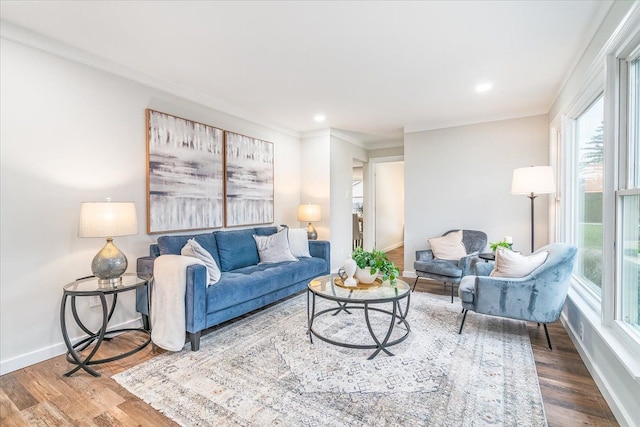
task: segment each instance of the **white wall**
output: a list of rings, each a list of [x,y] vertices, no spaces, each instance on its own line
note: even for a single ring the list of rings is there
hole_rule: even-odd
[[[321,221],[313,223],[313,226],[316,230],[318,234],[318,240],[330,240],[330,228],[329,228],[331,213],[330,186],[330,176],[331,172],[330,163],[330,141],[329,130],[311,133],[302,136],[301,147],[301,156],[299,160],[301,193],[301,203],[309,203],[321,205],[321,213],[322,217]],[[307,227],[307,223],[298,223],[302,227]]]
[[[520,167],[549,164],[549,149],[548,120],[546,115],[536,116],[481,124],[405,134],[405,270],[410,277],[414,272],[415,250],[427,248],[426,238],[438,236],[450,229],[476,229],[487,233],[489,242],[500,240],[505,235],[513,236],[515,249],[526,253],[530,253],[530,200],[525,196],[517,196],[510,193],[513,169]],[[547,194],[537,198],[535,202],[535,226],[536,248],[547,243]]]
[[[331,189],[330,194],[331,216],[330,220],[331,238],[331,249],[332,269],[336,269],[342,266],[345,259],[350,256],[352,248],[352,193],[353,159],[367,162],[367,154],[364,149],[333,134],[331,138],[330,159],[330,183]],[[366,195],[369,177],[364,167],[364,190]],[[367,200],[365,200],[364,213],[364,222],[367,222]]]
[[[63,285],[90,272],[90,261],[104,243],[101,239],[81,239],[76,236],[80,202],[99,200],[110,197],[115,201],[136,201],[140,234],[114,239],[129,258],[129,272],[135,272],[135,258],[148,254],[148,245],[156,238],[145,234],[146,209],[145,124],[145,108],[151,108],[275,143],[275,224],[296,223],[296,210],[300,200],[300,141],[297,137],[272,130],[184,100],[119,77],[3,39],[0,46],[1,132],[1,152],[0,335],[0,373],[5,373],[65,352],[59,324],[59,308]],[[137,317],[134,308],[134,293],[123,294],[113,319],[114,324],[130,323]],[[99,310],[80,301],[80,313],[89,317],[90,324],[97,324]],[[70,335],[79,337],[80,331],[76,330]]]
[[[375,244],[376,248],[385,251],[391,250],[401,246],[404,240],[404,162],[375,163],[375,219],[376,223],[375,232],[376,233]]]

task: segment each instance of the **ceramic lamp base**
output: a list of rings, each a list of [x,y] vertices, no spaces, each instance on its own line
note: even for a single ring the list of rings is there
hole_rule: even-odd
[[[93,274],[99,279],[98,282],[101,285],[105,285],[116,286],[121,283],[121,277],[126,271],[128,264],[127,259],[123,252],[118,249],[113,243],[113,239],[108,237],[105,246],[97,253],[92,262],[91,267]]]
[[[317,232],[310,222],[308,224],[307,231],[308,239],[311,240],[317,240],[318,237]]]

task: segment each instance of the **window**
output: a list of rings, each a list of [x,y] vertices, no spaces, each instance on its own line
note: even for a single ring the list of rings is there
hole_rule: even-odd
[[[640,251],[640,7],[628,13],[590,64],[580,63],[582,72],[571,77],[572,86],[557,99],[563,100],[552,123],[552,131],[551,146],[556,149],[551,161],[558,167],[559,190],[555,224],[558,240],[570,243],[578,248],[569,297],[570,305],[565,318],[575,336],[577,345],[605,371],[618,378],[618,361],[627,369],[634,381],[640,380]],[[589,337],[583,335],[587,324],[597,332]],[[609,349],[617,355],[616,360],[605,360]],[[608,350],[600,349],[601,342],[605,342]]]
[[[640,194],[622,196],[621,235],[622,246],[620,251],[621,255],[621,302],[621,320],[627,324],[637,329],[638,333],[640,333],[640,256]]]
[[[640,57],[631,62],[629,66],[629,135],[628,178],[629,184],[628,188],[640,188]]]
[[[620,152],[627,153],[626,160],[621,158],[620,166],[623,171],[620,188],[618,192],[619,204],[619,241],[618,254],[620,275],[618,277],[621,303],[618,318],[640,337],[640,170],[640,59],[636,59],[629,62],[621,60],[621,67],[624,71],[628,71],[627,122],[626,147]],[[624,85],[620,90],[625,90]]]
[[[575,138],[574,174],[573,178],[575,203],[572,216],[574,243],[578,248],[575,273],[579,280],[593,290],[596,294],[600,295],[602,284],[602,256],[603,244],[602,235],[604,152],[604,127],[603,123],[604,113],[604,100],[601,96],[575,120]]]

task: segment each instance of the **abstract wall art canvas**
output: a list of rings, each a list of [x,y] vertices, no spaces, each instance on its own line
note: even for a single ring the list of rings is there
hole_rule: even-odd
[[[225,131],[226,183],[226,226],[237,226],[272,223],[274,215],[274,147],[272,143],[230,132]]]
[[[147,232],[150,234],[170,231],[218,228],[223,226],[224,206],[224,150],[223,130],[149,109],[147,113],[147,196]]]

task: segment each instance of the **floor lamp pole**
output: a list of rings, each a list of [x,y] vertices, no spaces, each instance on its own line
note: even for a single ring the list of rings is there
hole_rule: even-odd
[[[537,196],[532,192],[528,197],[530,198],[531,202],[531,253],[535,252],[534,251],[534,200]]]

